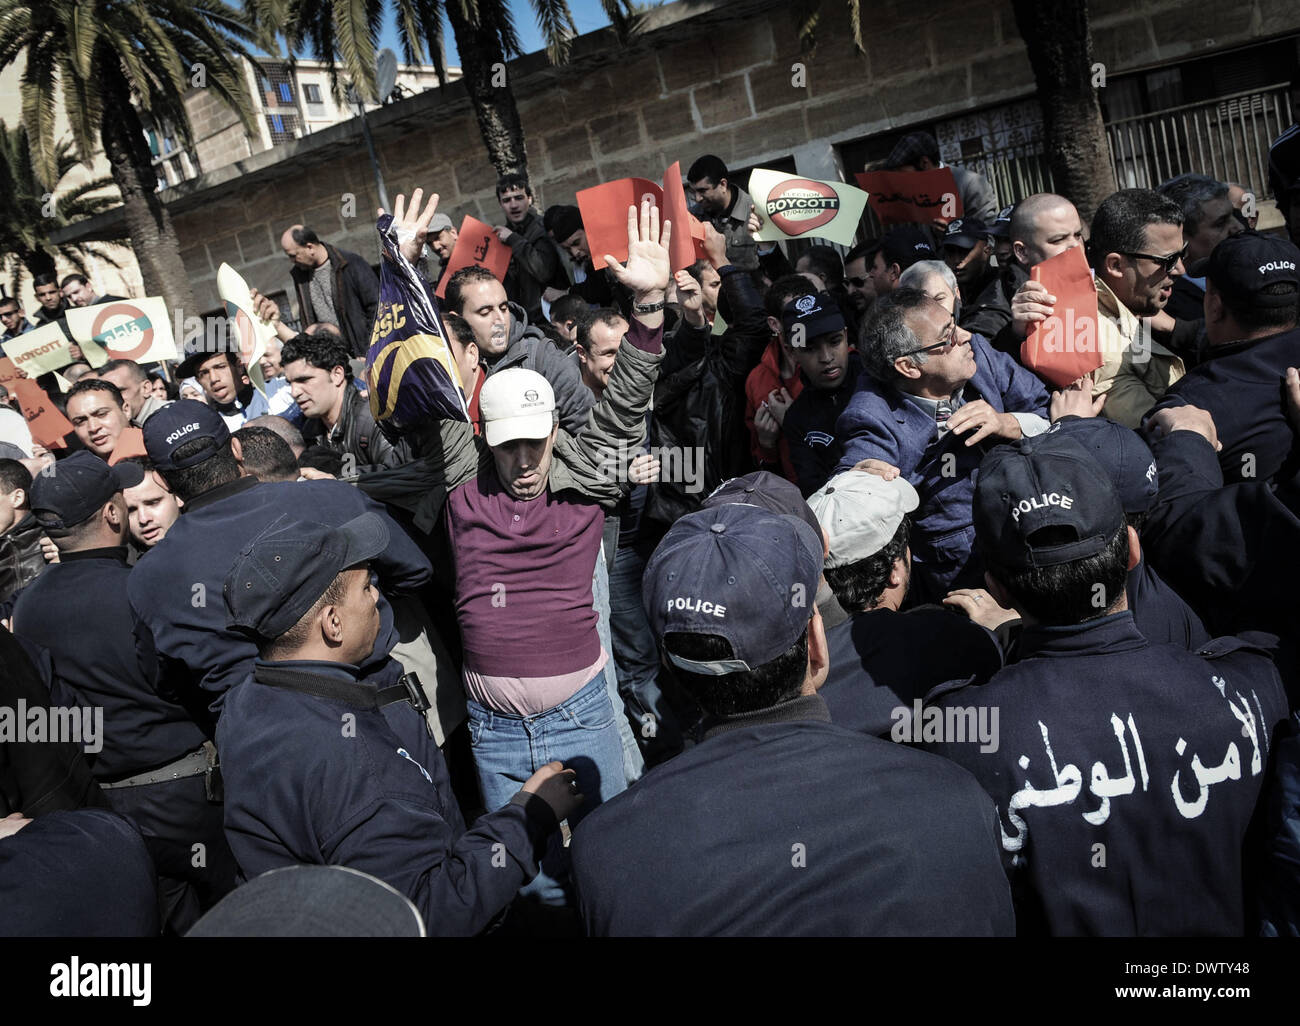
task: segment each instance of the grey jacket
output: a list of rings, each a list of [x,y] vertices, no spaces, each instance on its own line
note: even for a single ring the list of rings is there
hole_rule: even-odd
[[[537,328],[530,324],[526,313],[518,304],[510,302],[512,321],[508,346],[504,354],[493,363],[484,363],[488,377],[510,367],[520,367],[540,373],[552,385],[562,428],[573,435],[578,434],[586,423],[587,413],[594,403],[593,394],[582,382],[576,354],[564,354]]]
[[[991,226],[997,215],[999,208],[994,188],[988,180],[978,173],[960,166],[948,165],[953,174],[962,202],[964,216],[982,220],[986,226]]]
[[[646,436],[646,416],[664,353],[649,354],[628,343],[619,347],[610,381],[599,402],[590,407],[576,433],[561,427],[555,445],[548,486],[552,493],[573,490],[611,509],[631,487],[626,478],[626,463],[640,452]],[[361,475],[356,484],[372,498],[408,511],[421,531],[432,532],[448,494],[494,463],[485,439],[474,434],[470,423],[440,419],[426,426],[417,447],[425,456],[400,468]]]

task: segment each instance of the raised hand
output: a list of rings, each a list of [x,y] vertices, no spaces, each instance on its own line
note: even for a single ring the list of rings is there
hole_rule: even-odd
[[[709,222],[703,222],[705,236],[703,246],[715,270],[724,267],[728,262],[726,251],[727,245],[726,237],[721,233]]]
[[[670,273],[669,245],[672,227],[671,222],[664,220],[661,234],[658,208],[647,198],[642,202],[639,220],[636,207],[628,206],[628,261],[621,265],[612,255],[604,254],[605,263],[616,280],[633,292],[635,303],[644,304],[662,301],[669,281]]]
[[[250,298],[255,314],[263,321],[273,324],[281,320],[281,314],[278,306],[275,301],[263,295],[255,288],[250,288]]]
[[[393,218],[393,228],[396,233],[402,255],[413,264],[418,261],[423,251],[428,232],[428,227],[437,209],[439,195],[435,193],[430,194],[423,210],[419,209],[424,193],[420,187],[413,191],[408,211],[403,194],[398,194],[394,203]],[[385,211],[379,207],[378,216],[383,216]]]
[[[707,323],[703,310],[703,295],[699,284],[689,272],[683,269],[676,272],[672,278],[676,287],[678,304],[687,323],[700,327]]]

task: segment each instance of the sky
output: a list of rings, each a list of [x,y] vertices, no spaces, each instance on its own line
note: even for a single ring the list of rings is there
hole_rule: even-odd
[[[524,54],[543,49],[544,45],[533,8],[527,0],[509,0],[517,31]],[[580,36],[610,24],[598,0],[569,0],[569,5]],[[380,48],[390,47],[402,58],[396,21],[390,4],[380,39]],[[448,65],[457,68],[460,63],[453,34],[448,24],[444,21],[444,35]],[[316,56],[300,52],[299,57]]]

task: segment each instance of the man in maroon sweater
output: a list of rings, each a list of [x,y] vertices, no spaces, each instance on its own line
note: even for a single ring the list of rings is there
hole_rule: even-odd
[[[479,393],[483,435],[475,438],[467,425],[440,421],[434,455],[424,461],[436,494],[446,489],[446,521],[456,570],[455,596],[464,649],[464,674],[473,751],[485,808],[491,811],[506,804],[538,766],[557,760],[574,770],[586,803],[568,822],[573,828],[584,813],[626,787],[616,711],[607,693],[603,670],[610,656],[600,644],[592,595],[592,576],[601,543],[605,507],[613,506],[626,489],[626,472],[612,473],[622,455],[641,451],[647,410],[662,353],[663,306],[669,275],[669,224],[660,232],[657,208],[629,209],[629,256],[625,265],[607,258],[612,275],[633,293],[633,316],[605,391],[575,439],[560,429],[552,387],[541,374],[518,367],[489,376]],[[567,851],[557,840],[542,863],[542,872],[523,892],[550,904],[566,903]],[[420,215],[418,192],[405,219],[402,198],[396,203],[394,228],[408,257],[416,254],[437,201],[434,196]]]

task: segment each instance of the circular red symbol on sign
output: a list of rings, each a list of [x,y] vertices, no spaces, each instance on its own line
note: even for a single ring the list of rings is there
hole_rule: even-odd
[[[126,315],[133,320],[143,320],[145,325],[137,345],[129,350],[120,350],[104,344],[107,355],[111,359],[136,360],[150,350],[154,337],[154,329],[144,312],[140,308],[128,303],[115,303],[107,306],[97,314],[92,325],[92,337],[98,338],[101,334],[104,325],[109,318],[118,315]]]
[[[769,194],[766,203],[768,215],[775,225],[788,235],[795,236],[808,233],[831,222],[839,211],[839,196],[831,186],[817,181],[802,179],[792,179],[782,183]]]

